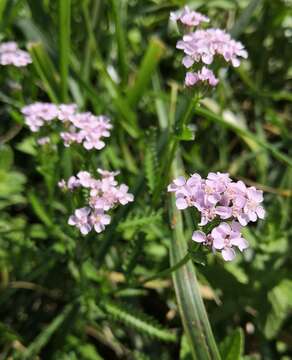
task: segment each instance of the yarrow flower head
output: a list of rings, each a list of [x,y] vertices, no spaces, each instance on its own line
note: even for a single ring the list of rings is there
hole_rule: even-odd
[[[187,72],[186,74],[185,83],[186,87],[193,86],[199,82],[206,83],[211,86],[216,86],[219,81],[215,76],[212,70],[209,69],[204,66],[203,65],[202,69],[197,72]]]
[[[184,66],[188,68],[192,66],[195,63],[203,62],[204,64],[209,65],[214,61],[214,57],[217,56],[223,57],[225,61],[231,63],[234,67],[238,67],[240,64],[240,58],[247,58],[248,54],[241,43],[232,39],[230,35],[223,30],[210,28],[205,30],[201,29],[189,34],[184,35],[182,40],[178,41],[177,48],[183,50],[185,54],[183,61]]]
[[[250,222],[254,222],[258,219],[264,219],[265,215],[265,211],[262,205],[263,199],[263,192],[253,187],[248,187],[241,181],[234,182],[227,173],[214,173],[210,172],[205,180],[198,174],[194,174],[188,179],[181,177],[174,179],[172,183],[168,186],[168,191],[174,193],[176,198],[176,207],[181,210],[191,207],[196,208],[201,217],[199,226],[204,226],[216,220],[223,221],[222,223],[212,229],[211,233],[207,234],[200,230],[194,232],[192,239],[197,242],[210,247],[214,250],[220,250],[224,259],[228,261],[233,259],[235,255],[234,247],[242,251],[248,247],[247,241],[243,239],[240,233],[241,227],[245,226]]]
[[[96,116],[89,112],[83,113],[77,113],[77,104],[63,104],[57,105],[49,103],[36,102],[22,108],[22,113],[25,118],[25,122],[32,132],[37,132],[45,125],[49,123],[53,120],[59,120],[66,131],[61,131],[60,135],[66,147],[70,146],[74,143],[82,144],[86,150],[96,149],[99,150],[105,146],[105,142],[101,138],[109,137],[112,126],[108,117],[102,115]]]
[[[189,87],[203,83],[208,86],[213,87],[217,85],[218,81],[213,72],[213,71],[205,66],[206,65],[211,66],[216,57],[223,59],[234,67],[239,67],[241,58],[247,59],[248,55],[242,43],[233,39],[225,30],[215,28],[199,29],[190,32],[193,26],[197,26],[204,22],[209,22],[209,19],[203,15],[192,11],[186,6],[182,12],[175,13],[171,13],[170,18],[174,21],[179,21],[184,25],[185,33],[182,39],[178,41],[176,47],[184,52],[182,63],[188,70],[195,66],[195,72],[187,72],[185,80],[185,85]],[[198,70],[199,65],[203,67]]]
[[[22,67],[26,66],[32,62],[32,60],[28,52],[21,50],[15,42],[5,42],[0,44],[0,64],[3,65],[12,65],[18,67]]]
[[[68,223],[73,226],[77,227],[83,235],[87,234],[93,229],[98,233],[102,232],[110,222],[111,218],[106,212],[112,209],[118,205],[125,205],[134,200],[134,196],[128,192],[129,187],[124,184],[119,185],[115,178],[118,172],[111,172],[100,169],[96,169],[101,176],[101,179],[96,179],[88,171],[81,171],[75,176],[71,176],[66,182],[63,178],[58,184],[61,189],[73,191],[77,189],[86,189],[88,192],[87,206],[79,209],[76,209],[74,214],[70,216]]]
[[[179,22],[186,26],[191,27],[197,26],[204,22],[208,23],[210,21],[209,18],[202,14],[198,12],[190,10],[188,6],[185,6],[183,10],[182,11],[172,12],[170,14],[170,20],[174,21],[175,22]]]

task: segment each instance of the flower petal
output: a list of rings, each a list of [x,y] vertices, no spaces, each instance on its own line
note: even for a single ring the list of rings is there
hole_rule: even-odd
[[[192,240],[194,240],[196,242],[201,243],[206,241],[206,236],[204,232],[200,231],[195,231],[194,233],[193,231]]]
[[[231,248],[227,248],[223,249],[221,253],[224,260],[227,261],[231,261],[235,258],[236,254],[234,250]]]

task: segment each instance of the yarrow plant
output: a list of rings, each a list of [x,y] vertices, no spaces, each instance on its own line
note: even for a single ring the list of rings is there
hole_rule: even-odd
[[[176,47],[184,52],[184,57],[182,61],[183,65],[188,69],[193,70],[186,73],[185,84],[188,88],[200,83],[213,87],[216,86],[219,80],[215,76],[212,70],[206,67],[205,65],[209,66],[214,63],[216,57],[223,59],[228,63],[235,67],[240,66],[240,58],[248,58],[247,52],[244,48],[243,44],[231,38],[230,34],[223,30],[215,28],[203,29],[197,29],[193,32],[193,28],[205,22],[209,22],[208,18],[198,12],[192,11],[186,6],[182,12],[170,14],[170,20],[183,24],[183,30],[184,34],[182,40],[178,41]]]
[[[100,150],[106,145],[102,139],[104,137],[109,137],[112,126],[108,117],[102,115],[96,116],[89,112],[78,113],[76,104],[63,104],[57,105],[49,103],[36,102],[22,108],[22,113],[25,118],[25,122],[32,132],[38,132],[44,125],[49,124],[54,120],[58,120],[62,125],[64,131],[61,131],[60,134],[65,146],[68,147],[73,143],[83,144],[81,145],[87,150],[95,149]],[[38,144],[43,144],[39,140]]]
[[[201,230],[195,231],[192,236],[192,239],[197,242],[209,247],[214,251],[219,250],[226,261],[232,260],[236,257],[235,247],[242,251],[248,247],[248,243],[241,235],[241,228],[250,222],[254,222],[265,217],[265,210],[261,204],[263,201],[263,192],[253,187],[248,187],[241,181],[234,182],[230,177],[228,173],[214,173],[210,172],[205,180],[198,174],[194,174],[188,179],[181,177],[174,180],[168,187],[168,191],[174,193],[176,198],[176,207],[180,210],[193,207],[199,212],[201,219],[198,225],[201,227],[210,223],[214,225],[210,233],[206,233]]]
[[[0,44],[0,64],[3,65],[12,65],[18,67],[24,67],[33,62],[28,52],[19,49],[18,44],[15,42],[5,42]]]
[[[77,227],[83,235],[87,235],[93,228],[98,233],[104,231],[106,226],[110,223],[111,217],[107,212],[114,208],[119,204],[124,205],[134,200],[134,196],[128,192],[128,186],[124,184],[119,185],[115,178],[120,172],[111,172],[97,168],[97,172],[101,175],[101,179],[95,179],[88,171],[81,171],[75,176],[71,176],[66,182],[63,178],[57,185],[65,191],[72,191],[78,189],[87,189],[87,203],[84,207],[76,209],[74,213],[69,217],[68,224]],[[63,104],[57,105],[50,103],[37,102],[23,107],[21,111],[24,116],[26,124],[32,132],[39,132],[42,127],[56,120],[62,124],[63,130],[59,134],[67,148],[73,143],[82,144],[86,150],[96,149],[100,150],[106,145],[102,139],[104,137],[109,137],[112,126],[109,119],[103,115],[96,116],[89,112],[78,113],[76,104]],[[49,136],[42,136],[37,141],[38,145],[43,146],[50,144],[51,140]]]
[[[101,175],[101,179],[96,179],[88,171],[81,171],[75,176],[71,176],[66,182],[64,179],[59,182],[59,187],[65,190],[73,191],[77,189],[87,189],[88,193],[88,201],[85,207],[79,208],[75,210],[74,214],[69,217],[68,224],[77,227],[83,235],[87,235],[93,228],[98,233],[102,232],[111,221],[111,217],[106,213],[115,207],[119,204],[124,205],[134,200],[134,196],[128,192],[129,187],[124,184],[120,184],[115,180],[115,176],[119,174],[119,172],[111,172],[100,169],[96,171]]]

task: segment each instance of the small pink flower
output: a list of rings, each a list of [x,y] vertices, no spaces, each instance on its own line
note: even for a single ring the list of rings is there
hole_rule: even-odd
[[[265,211],[261,205],[260,205],[263,200],[263,192],[259,190],[258,191],[255,187],[251,187],[247,189],[247,193],[246,194],[247,200],[244,207],[244,212],[247,216],[250,221],[254,222],[258,219],[256,218],[264,219],[265,215]]]
[[[75,176],[71,176],[68,180],[67,182],[67,186],[69,190],[75,190],[73,189],[77,188],[81,186],[80,181],[81,180],[78,180]]]
[[[236,255],[234,250],[234,246],[239,248],[241,252],[248,247],[248,242],[241,236],[240,231],[240,225],[236,222],[232,222],[231,226],[227,223],[222,223],[218,226],[213,229],[211,233],[213,240],[213,247],[217,250],[221,250],[222,256],[224,260],[229,261],[233,260]]]
[[[77,227],[83,235],[87,235],[91,230],[92,229],[92,225],[90,222],[89,213],[90,215],[91,209],[88,207],[83,207],[85,208],[76,209],[74,215],[69,216],[68,224]]]
[[[47,137],[42,137],[37,140],[38,145],[44,146],[45,145],[49,144],[51,140],[50,139],[50,138],[46,136]]]
[[[206,240],[207,238],[205,233],[201,231],[195,231],[192,236],[192,240],[196,241],[194,242],[202,243],[206,242]]]
[[[16,42],[11,41],[9,42],[5,42],[0,44],[0,54],[14,52],[18,49],[18,46]]]
[[[75,104],[60,104],[58,108],[58,114],[57,116],[59,120],[63,122],[68,121],[69,121],[70,116],[72,116],[77,110],[77,105]]]
[[[179,21],[184,25],[191,27],[200,25],[200,23],[205,22],[210,22],[209,18],[200,13],[195,11],[191,11],[188,6],[185,6],[183,10],[184,11],[172,12],[170,14],[170,20],[175,21],[175,22]]]
[[[186,184],[186,181],[184,177],[181,176],[179,177],[178,178],[173,180],[173,182],[169,185],[168,186],[168,191],[171,192],[175,192],[181,188]]]
[[[17,67],[22,67],[26,66],[32,62],[32,60],[28,52],[19,49],[17,43],[13,42],[8,42],[0,44],[0,64],[3,65],[13,65]]]
[[[63,179],[58,182],[58,186],[60,189],[64,189],[64,191],[67,187],[67,184],[65,180]]]
[[[91,223],[93,226],[96,232],[99,233],[103,231],[104,231],[106,225],[110,224],[111,218],[109,215],[103,213],[105,212],[101,209],[99,209],[93,211],[90,216]]]
[[[77,177],[79,180],[80,185],[85,188],[89,188],[93,187],[94,183],[95,180],[94,180],[89,172],[85,171],[82,171],[77,174]]]
[[[128,203],[133,201],[134,199],[134,198],[133,194],[128,193],[128,191],[129,187],[127,185],[123,184],[117,188],[116,196],[120,204],[125,205]]]
[[[188,87],[194,86],[198,83],[205,83],[213,87],[217,85],[219,81],[215,76],[212,70],[208,69],[204,65],[203,68],[197,72],[186,72],[185,85]]]

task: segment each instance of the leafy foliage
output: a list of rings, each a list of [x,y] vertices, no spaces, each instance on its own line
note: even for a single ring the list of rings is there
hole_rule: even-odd
[[[1,66],[0,178],[0,358],[69,360],[118,359],[193,359],[194,355],[203,357],[212,348],[217,357],[216,344],[220,344],[221,359],[290,359],[292,355],[291,211],[292,207],[291,106],[291,41],[291,1],[225,0],[144,0],[82,0],[8,0],[0,2],[0,41],[15,41],[30,52],[34,63],[22,69]],[[251,248],[231,264],[223,263],[219,257],[200,251],[194,243],[188,245],[197,222],[193,213],[186,212],[183,217],[169,216],[171,195],[165,190],[172,177],[174,163],[181,175],[199,172],[204,176],[211,171],[229,172],[234,179],[241,179],[264,190],[267,219],[256,226],[252,226],[244,234]],[[168,21],[170,12],[186,4],[210,16],[214,27],[225,28],[246,46],[250,56],[237,70],[222,68],[219,73],[220,82],[216,89],[195,106],[190,93],[183,88],[183,73],[180,56],[175,47],[177,37],[173,25]],[[121,172],[117,180],[127,183],[136,201],[119,210],[114,208],[111,223],[105,232],[84,237],[67,225],[68,218],[80,201],[86,199],[87,192],[75,195],[60,191],[57,182],[81,170],[95,171],[98,167]],[[113,131],[104,150],[89,152],[74,146],[65,149],[56,136],[58,129],[53,126],[37,135],[28,131],[20,111],[22,106],[36,101],[77,103],[80,110],[106,114],[112,119]],[[166,270],[180,262],[190,249],[190,260],[171,274]],[[42,147],[36,141],[39,135],[51,137],[51,145]],[[203,333],[204,340],[198,350],[193,346]],[[179,149],[180,157],[175,159],[174,150]]]

